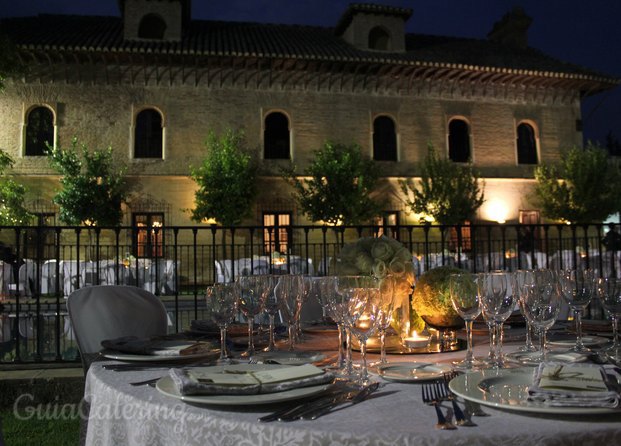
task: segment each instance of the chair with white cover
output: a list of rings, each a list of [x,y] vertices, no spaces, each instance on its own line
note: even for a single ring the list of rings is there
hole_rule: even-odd
[[[55,259],[51,259],[44,262],[41,268],[41,294],[56,294],[57,290],[58,281],[57,268],[57,263]]]
[[[33,296],[37,276],[36,267],[36,263],[30,259],[25,259],[23,264],[19,267],[18,274],[18,282],[9,285],[9,289],[15,294],[19,291],[19,295],[29,297]]]
[[[12,264],[7,262],[0,261],[0,296],[4,296],[9,294],[10,286],[14,281],[13,270]]]
[[[103,340],[127,336],[147,337],[167,334],[168,320],[166,310],[162,302],[153,294],[143,289],[131,286],[94,286],[81,288],[71,293],[67,300],[67,309],[82,361],[85,374],[91,363],[97,356]]]

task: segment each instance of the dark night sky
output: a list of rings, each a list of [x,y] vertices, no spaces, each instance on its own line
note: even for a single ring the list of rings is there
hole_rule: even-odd
[[[529,34],[529,45],[549,55],[621,79],[621,1],[615,0],[357,0],[362,2],[413,8],[413,14],[407,25],[408,32],[476,38],[484,38],[495,22],[515,6],[521,6],[533,19]],[[349,3],[356,0],[193,0],[193,14],[194,19],[208,19],[334,26]],[[117,0],[0,0],[0,17],[35,15],[43,13],[93,15],[119,15]],[[585,101],[583,108],[584,138],[603,141],[609,131],[621,140],[621,85],[611,92],[598,95]]]

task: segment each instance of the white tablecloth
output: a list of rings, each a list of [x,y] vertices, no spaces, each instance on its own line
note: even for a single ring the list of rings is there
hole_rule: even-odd
[[[87,445],[229,445],[233,446],[254,445],[297,445],[304,446],[327,445],[483,445],[498,446],[521,445],[596,445],[600,446],[621,444],[621,414],[575,417],[520,413],[484,407],[489,417],[473,417],[478,427],[461,427],[451,432],[435,429],[436,415],[433,408],[422,404],[420,385],[389,383],[378,392],[377,396],[362,403],[327,415],[312,421],[258,423],[257,418],[274,410],[274,406],[263,406],[230,409],[194,406],[160,394],[156,389],[147,386],[131,387],[128,382],[160,376],[166,371],[118,372],[106,370],[95,363],[88,372],[85,394],[91,405],[87,436]],[[440,354],[391,356],[390,361],[418,361],[447,362],[463,356],[462,352]],[[477,348],[477,353],[484,354],[487,347],[482,345]],[[449,402],[442,407],[445,413],[451,407]]]

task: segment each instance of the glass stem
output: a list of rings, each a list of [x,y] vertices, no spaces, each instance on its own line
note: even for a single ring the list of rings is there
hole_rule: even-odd
[[[542,361],[546,361],[547,360],[546,341],[547,331],[545,328],[541,328],[540,331],[540,348]]]
[[[346,363],[345,368],[346,366],[346,372],[347,376],[353,376],[352,348],[352,338],[351,331],[346,327]]]
[[[535,348],[533,342],[533,328],[532,324],[527,321],[526,326],[526,341],[525,343],[526,351],[533,351]]]
[[[268,351],[274,351],[275,349],[275,339],[274,335],[275,327],[275,315],[271,313],[268,315],[269,319],[269,340]]]
[[[386,348],[385,344],[386,336],[386,329],[384,328],[380,330],[380,364],[386,364],[388,361],[386,355]]]
[[[220,339],[221,349],[220,360],[223,361],[227,359],[228,358],[227,349],[226,343],[227,331],[226,327],[220,327]]]
[[[465,323],[467,346],[466,358],[465,359],[466,363],[471,364],[473,361],[474,356],[473,355],[473,337],[472,332],[473,320],[469,319],[465,321]]]
[[[618,331],[618,318],[616,314],[612,314],[611,317],[613,332],[613,346],[612,344],[613,354],[615,354],[615,356],[619,346]]]
[[[575,350],[580,351],[584,349],[584,347],[582,339],[582,329],[581,318],[582,314],[581,313],[581,309],[575,309],[574,314],[576,333],[577,334]]]
[[[495,349],[494,351],[495,343],[495,324],[492,322],[488,322],[487,325],[488,325],[489,337],[489,346],[490,344],[489,350],[488,359],[491,364],[493,364],[495,360]]]
[[[254,355],[255,351],[254,345],[253,334],[253,317],[249,315],[248,320],[248,355],[250,356]]]
[[[294,321],[290,321],[288,326],[289,344],[289,351],[293,351],[294,350],[295,340],[296,327]]]
[[[361,385],[365,385],[367,383],[368,379],[367,362],[366,357],[367,349],[366,338],[359,338],[360,347],[362,364],[360,374],[360,381],[359,381]]]
[[[345,364],[346,358],[345,343],[344,328],[342,324],[338,324],[337,329],[338,327],[338,344],[339,342],[338,351],[338,361],[337,365],[338,369],[343,369]]]

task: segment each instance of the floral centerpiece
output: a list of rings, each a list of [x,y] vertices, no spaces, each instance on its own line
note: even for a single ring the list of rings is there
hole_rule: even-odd
[[[408,337],[411,328],[421,332],[424,328],[424,323],[415,313],[410,311],[410,297],[412,293],[415,281],[414,268],[410,251],[398,241],[389,237],[382,236],[378,237],[363,237],[354,243],[346,244],[341,250],[337,258],[333,260],[334,269],[338,275],[371,275],[381,280],[390,275],[395,279],[395,299],[393,325],[398,332]]]
[[[463,273],[467,271],[451,266],[440,266],[429,270],[422,274],[417,282],[416,288],[413,294],[412,301],[412,309],[430,326],[437,329],[448,329],[459,328],[463,326],[463,321],[452,306],[449,288],[449,278],[451,274]]]

